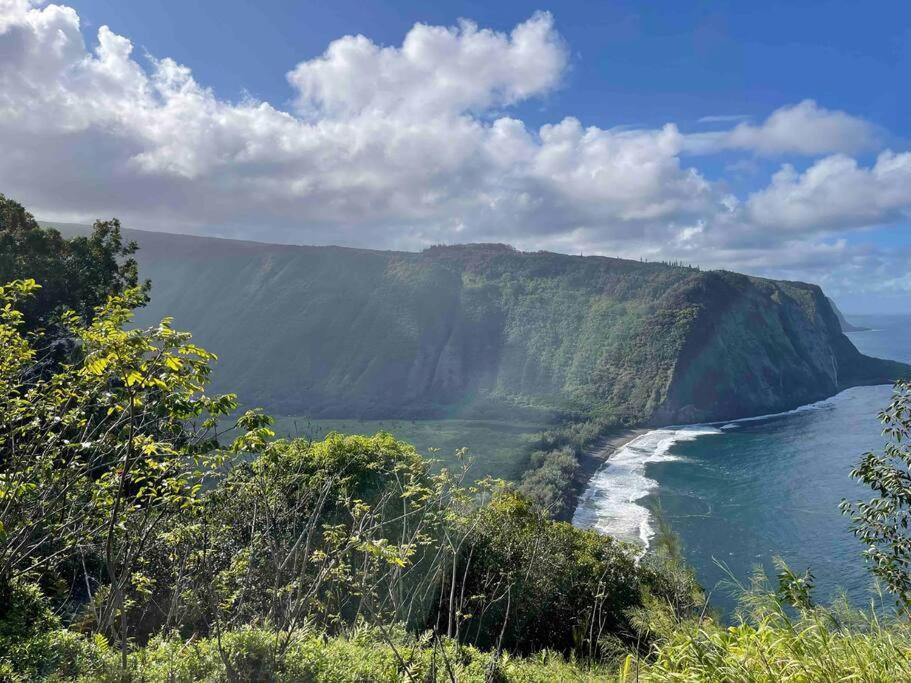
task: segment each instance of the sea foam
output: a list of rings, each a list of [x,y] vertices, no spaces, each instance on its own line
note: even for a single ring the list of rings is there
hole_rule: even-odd
[[[694,425],[653,430],[637,437],[617,450],[592,478],[575,511],[572,522],[576,526],[582,528],[592,528],[602,533],[647,547],[654,533],[650,511],[638,502],[657,487],[657,483],[645,475],[645,468],[648,463],[673,461],[681,458],[668,453],[675,443],[692,440],[700,436],[722,433],[718,428],[705,425]]]
[[[632,440],[616,451],[594,475],[578,504],[572,520],[573,525],[582,528],[591,528],[608,535],[647,547],[654,534],[651,512],[638,502],[658,487],[657,482],[646,476],[646,466],[650,463],[681,460],[669,452],[676,443],[693,440],[699,437],[718,434],[737,428],[739,424],[776,418],[833,407],[833,404],[848,398],[848,391],[835,396],[784,412],[703,424],[673,426],[652,430]]]

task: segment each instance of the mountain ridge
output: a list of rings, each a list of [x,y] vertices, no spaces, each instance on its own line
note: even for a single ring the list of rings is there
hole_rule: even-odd
[[[502,244],[435,246],[420,252],[382,251],[345,247],[295,246],[126,230],[124,235],[139,242],[140,273],[153,280],[152,303],[138,314],[142,324],[173,314],[176,326],[191,330],[199,343],[220,355],[215,388],[236,390],[243,401],[278,413],[328,417],[397,418],[527,416],[548,420],[611,415],[628,424],[663,424],[733,418],[783,410],[824,398],[850,385],[891,381],[908,367],[862,356],[842,333],[836,311],[817,285],[608,257],[518,251]]]

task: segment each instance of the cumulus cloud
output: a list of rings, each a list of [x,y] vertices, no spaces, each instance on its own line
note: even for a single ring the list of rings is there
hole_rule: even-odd
[[[841,111],[829,110],[819,106],[814,100],[808,99],[794,105],[785,106],[775,110],[761,125],[755,125],[743,120],[730,130],[690,135],[687,142],[688,150],[695,153],[712,153],[724,150],[741,150],[750,151],[762,156],[775,156],[791,154],[810,156],[834,153],[855,153],[875,147],[878,139],[877,131],[869,122]],[[740,119],[744,117],[715,117],[703,117],[700,122],[722,122]]]
[[[0,0],[0,190],[18,198],[46,219],[79,220],[115,214],[137,227],[205,232],[287,242],[417,248],[434,242],[509,241],[521,247],[669,258],[769,272],[773,266],[810,273],[821,260],[846,259],[851,248],[835,233],[904,219],[909,209],[909,153],[885,152],[867,169],[846,155],[878,146],[877,130],[862,119],[806,101],[779,109],[760,124],[714,117],[713,124],[730,127],[706,133],[685,133],[672,123],[656,129],[601,129],[571,117],[534,129],[505,111],[512,106],[560,88],[570,55],[550,13],[537,13],[508,32],[491,31],[464,20],[453,28],[415,24],[398,46],[381,46],[364,36],[346,36],[332,42],[321,55],[297,64],[287,75],[295,103],[290,111],[256,100],[226,101],[196,80],[189,68],[166,57],[137,58],[131,41],[103,26],[88,46],[73,8],[15,0]],[[753,157],[810,156],[811,165],[801,173],[786,164],[761,190],[739,198],[689,164],[695,155],[723,152]]]
[[[300,64],[288,74],[288,81],[298,90],[297,107],[302,114],[314,117],[349,117],[369,113],[426,118],[430,116],[459,114],[468,111],[486,111],[492,107],[509,105],[545,92],[556,86],[565,67],[567,56],[550,14],[540,12],[515,28],[509,35],[479,28],[474,23],[464,20],[455,28],[416,24],[407,34],[401,47],[381,47],[362,35],[345,37],[332,42],[321,57]]]
[[[514,239],[523,235],[567,230],[580,222],[614,222],[620,228],[702,209],[709,200],[709,187],[694,170],[681,168],[678,156],[683,138],[673,125],[660,130],[616,132],[584,127],[574,118],[530,132],[521,121],[506,117],[486,118],[494,110],[555,88],[566,65],[566,52],[549,14],[538,13],[506,34],[480,29],[466,21],[456,28],[414,26],[400,47],[381,47],[361,36],[335,40],[322,56],[299,64],[287,77],[299,94],[296,113],[283,112],[264,102],[225,102],[194,80],[191,70],[168,59],[152,59],[146,68],[135,59],[130,41],[102,26],[94,51],[85,46],[75,11],[62,7],[29,8],[19,3],[19,16],[0,37],[1,49],[16,55],[0,67],[0,133],[13,151],[0,165],[3,180],[20,185],[42,213],[106,208],[159,222],[166,218],[180,223],[225,224],[283,231],[282,239],[390,244],[490,238]],[[25,164],[26,174],[17,176],[13,167]],[[89,172],[79,170],[88,160],[94,166]],[[107,178],[104,184],[89,181],[92,176]]]
[[[742,122],[728,134],[728,145],[735,148],[756,150],[759,154],[773,155],[791,152],[807,155],[815,155],[836,152],[854,153],[872,147],[876,140],[876,132],[868,122],[841,111],[828,110],[817,105],[815,101],[807,99],[796,105],[779,108],[759,127]]]
[[[747,204],[749,217],[758,225],[789,231],[830,230],[895,222],[908,218],[911,207],[911,152],[897,154],[887,150],[879,155],[874,165],[864,169],[853,159],[843,155],[829,156],[816,162],[801,174],[788,164],[775,174],[769,187],[752,195]]]

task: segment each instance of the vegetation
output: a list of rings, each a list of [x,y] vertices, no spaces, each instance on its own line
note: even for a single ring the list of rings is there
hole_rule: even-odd
[[[371,436],[330,433],[323,438],[276,438],[271,419],[254,410],[238,414],[235,395],[209,393],[214,356],[164,320],[143,328],[135,324],[134,310],[146,300],[143,288],[115,284],[92,310],[66,311],[64,303],[44,308],[53,315],[31,317],[41,285],[22,277],[0,287],[0,676],[3,680],[168,681],[551,681],[718,681],[901,680],[911,677],[911,640],[906,611],[858,613],[842,605],[824,609],[814,604],[812,574],[797,575],[781,564],[775,590],[761,575],[746,590],[734,625],[715,619],[672,537],[666,536],[647,557],[619,541],[554,520],[526,494],[501,480],[468,480],[458,458],[451,468],[436,469],[411,446],[383,432]],[[906,509],[908,386],[899,383],[895,400],[884,416],[895,443],[883,457],[866,455],[856,474],[880,496],[871,503],[849,508],[879,572],[907,608]],[[541,436],[534,471],[546,485],[549,471],[565,476],[578,452],[606,427],[597,417]],[[72,341],[65,356],[42,366],[49,329]],[[122,267],[122,253],[111,262],[102,249],[100,267]]]
[[[109,295],[116,295],[140,286],[136,261],[133,257],[137,249],[135,241],[123,242],[119,220],[96,221],[89,235],[65,239],[58,230],[42,228],[24,207],[0,193],[0,284],[19,279],[33,279],[41,283],[41,289],[21,305],[25,323],[30,330],[40,327],[56,329],[59,314],[66,310],[73,311],[85,321],[89,321],[96,307],[105,303]],[[148,281],[141,286],[141,303],[146,303],[149,286]]]
[[[223,462],[210,434],[215,418],[237,408],[232,396],[210,397],[201,392],[208,378],[210,354],[190,344],[188,335],[173,331],[166,322],[149,331],[124,330],[132,308],[143,300],[136,288],[98,308],[92,322],[85,326],[75,313],[62,313],[59,321],[77,342],[78,359],[42,373],[31,373],[43,335],[25,332],[25,316],[17,306],[39,288],[33,280],[20,280],[0,289],[0,415],[0,501],[0,595],[10,595],[24,580],[62,586],[71,594],[76,590],[89,611],[79,617],[92,622],[94,629],[120,641],[125,658],[130,626],[127,615],[133,594],[147,591],[148,582],[138,567],[152,539],[168,519],[193,507],[208,470]],[[246,433],[238,440],[238,449],[253,437]],[[202,418],[199,429],[191,425]],[[60,608],[70,609],[69,599]]]
[[[571,511],[573,503],[573,481],[584,453],[597,445],[604,435],[623,426],[611,421],[594,421],[572,422],[563,426],[552,426],[528,422],[449,419],[437,420],[398,420],[316,419],[285,417],[276,417],[272,428],[279,436],[316,441],[333,432],[366,436],[385,431],[410,444],[433,461],[433,467],[459,470],[467,466],[466,483],[475,483],[486,478],[501,479],[518,483],[519,490],[556,518],[566,519]]]
[[[458,446],[478,455],[469,477],[491,475],[519,482],[522,490],[561,519],[570,516],[583,455],[613,430],[650,423],[685,423],[775,412],[823,398],[852,383],[894,380],[905,368],[861,356],[841,333],[837,316],[818,287],[694,269],[678,265],[545,253],[523,253],[503,245],[438,246],[418,254],[323,247],[280,247],[223,240],[134,232],[143,246],[137,258],[156,284],[156,299],[138,316],[143,325],[169,314],[221,357],[212,381],[216,390],[236,392],[248,403],[291,418],[280,419],[280,433],[299,433],[293,424],[334,422],[344,432],[370,433],[373,424],[400,437],[453,464]],[[483,428],[489,423],[538,426],[538,438],[511,440]]]
[[[221,357],[212,387],[237,393],[244,401],[277,414],[339,419],[395,420],[456,418],[536,423],[560,427],[568,423],[680,423],[770,413],[818,400],[854,383],[895,380],[905,367],[862,357],[843,335],[833,309],[817,286],[621,259],[520,252],[500,244],[435,247],[418,254],[329,247],[292,247],[150,233],[131,233],[142,246],[137,256],[144,274],[155,282],[155,298],[138,319],[149,326],[166,314]]]
[[[174,656],[175,640],[208,643],[218,675],[241,681],[246,652],[237,663],[225,644],[248,638],[268,645],[263,676],[277,675],[292,663],[299,644],[367,628],[389,646],[399,675],[411,666],[397,650],[391,630],[427,635],[441,649],[483,648],[496,667],[506,652],[532,652],[545,648],[586,657],[596,657],[604,644],[639,640],[628,611],[641,605],[644,589],[675,599],[660,571],[634,561],[632,550],[613,540],[551,520],[523,496],[496,481],[462,488],[459,473],[432,473],[428,461],[386,433],[368,437],[330,435],[322,441],[274,439],[266,417],[250,411],[236,420],[234,441],[225,448],[219,444],[218,424],[237,404],[233,396],[206,393],[212,356],[165,322],[145,330],[129,326],[133,309],[143,298],[136,288],[109,299],[85,324],[76,314],[61,314],[61,323],[78,343],[72,361],[40,374],[29,372],[40,336],[27,330],[20,307],[40,286],[22,279],[0,289],[0,415],[0,562],[0,588],[6,607],[0,618],[5,653],[1,657],[9,677],[112,671],[123,677],[144,657]]]
[[[692,619],[678,622],[656,619],[653,648],[647,658],[627,657],[616,680],[649,682],[690,681],[708,683],[718,681],[761,681],[766,682],[843,681],[852,680],[887,683],[911,679],[911,627],[906,620],[887,615],[884,610],[855,610],[842,601],[829,608],[814,606],[811,600],[788,600],[796,596],[787,588],[804,581],[779,562],[779,588],[775,591],[760,572],[749,587],[743,588],[740,610],[734,624],[726,626],[708,618]]]
[[[892,403],[881,413],[880,418],[884,424],[884,434],[890,438],[882,454],[866,453],[851,475],[876,493],[877,497],[865,502],[842,502],[842,510],[851,516],[853,531],[867,547],[865,554],[873,572],[896,597],[905,610],[911,609],[911,532],[908,527],[911,516],[911,382],[899,381],[895,386]]]
[[[436,420],[407,420],[317,419],[289,417],[275,417],[273,429],[281,437],[319,440],[333,431],[346,434],[369,435],[384,431],[413,445],[433,461],[433,466],[457,470],[467,466],[466,481],[473,483],[488,478],[517,482],[522,492],[557,519],[567,519],[573,507],[573,483],[583,455],[597,445],[605,435],[625,426],[613,420],[570,422],[560,427],[531,422],[450,419]]]
[[[583,455],[597,445],[604,436],[630,424],[612,417],[598,419],[578,419],[542,432],[535,443],[529,448],[530,454],[519,484],[520,490],[557,519],[569,519],[575,506],[574,485]]]
[[[530,422],[447,419],[433,420],[410,420],[392,419],[372,420],[350,419],[316,419],[274,416],[273,429],[278,436],[291,439],[298,438],[315,441],[322,440],[331,432],[367,436],[382,432],[393,434],[398,439],[414,445],[415,449],[433,461],[434,469],[446,468],[458,471],[467,464],[466,481],[473,483],[489,477],[511,481],[518,481],[527,465],[521,454],[536,447],[546,425]]]

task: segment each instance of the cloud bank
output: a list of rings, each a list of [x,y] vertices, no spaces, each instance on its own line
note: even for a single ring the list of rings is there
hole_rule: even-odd
[[[23,201],[39,216],[71,221],[116,214],[134,227],[230,235],[285,242],[415,248],[439,242],[506,241],[521,247],[677,259],[756,272],[829,281],[837,287],[868,286],[873,275],[903,267],[889,251],[852,247],[849,233],[908,220],[911,204],[911,152],[881,149],[881,132],[863,119],[806,100],[774,111],[758,124],[738,117],[705,117],[720,130],[686,133],[672,123],[656,129],[601,129],[571,117],[534,129],[509,114],[510,107],[560,88],[571,55],[548,12],[535,14],[505,34],[464,21],[453,27],[415,25],[397,46],[380,46],[364,36],[345,36],[329,44],[323,54],[295,65],[287,74],[293,104],[286,110],[264,101],[226,101],[195,80],[190,69],[168,58],[138,57],[129,39],[102,26],[90,48],[72,7],[0,0],[0,190]],[[723,179],[710,179],[698,168],[701,157],[736,153],[781,164],[764,187],[744,196],[732,195]],[[871,152],[879,155],[865,165],[854,156]]]

